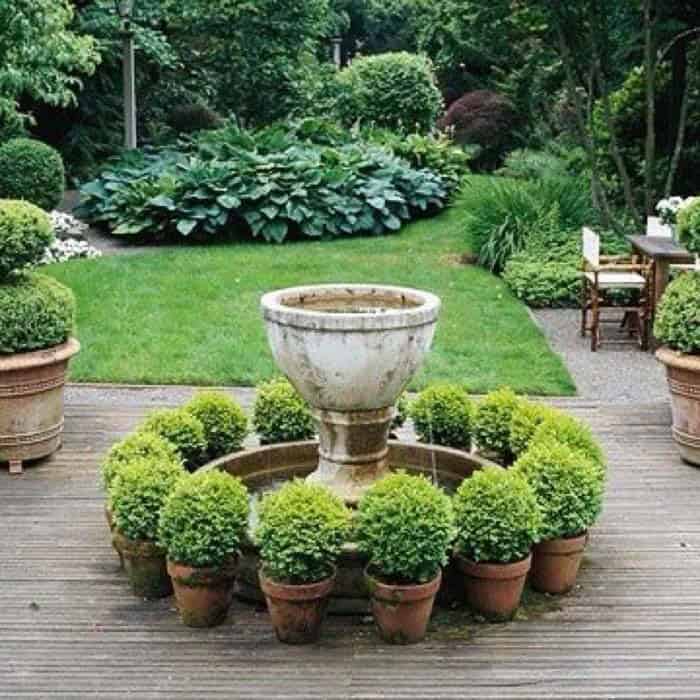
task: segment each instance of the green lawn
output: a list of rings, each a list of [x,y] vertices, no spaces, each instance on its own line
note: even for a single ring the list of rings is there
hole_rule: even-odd
[[[267,290],[301,284],[337,282],[371,282],[413,286],[437,293],[444,303],[433,351],[413,388],[436,382],[459,382],[475,393],[508,384],[518,391],[539,394],[572,394],[575,388],[565,368],[529,317],[526,308],[512,297],[501,281],[482,269],[460,265],[458,256],[468,248],[458,210],[450,210],[436,218],[413,223],[397,235],[321,242],[300,242],[278,246],[250,243],[195,247],[171,247],[159,252],[76,261],[46,270],[75,290],[79,304],[79,336],[84,348],[72,365],[71,376],[74,381],[251,385],[276,373],[267,345],[259,310],[259,298]]]

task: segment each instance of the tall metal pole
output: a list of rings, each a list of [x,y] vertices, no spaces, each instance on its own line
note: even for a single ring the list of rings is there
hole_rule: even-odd
[[[342,66],[342,37],[333,37],[331,41],[332,41],[333,54],[333,60],[337,70],[340,70]]]
[[[129,149],[135,149],[137,144],[136,100],[135,69],[134,34],[128,19],[124,21],[123,42],[123,71],[124,93],[124,113],[125,147]]]

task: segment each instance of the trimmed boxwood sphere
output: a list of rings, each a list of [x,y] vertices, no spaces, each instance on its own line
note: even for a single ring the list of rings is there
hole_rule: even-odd
[[[63,162],[58,152],[50,146],[39,141],[27,138],[11,139],[0,147],[0,198],[26,200],[49,212],[61,202],[65,186],[65,174]]]
[[[74,329],[76,303],[72,291],[52,278],[36,273],[19,273],[12,276],[0,285],[0,354],[9,354],[39,350],[52,347],[66,342]]]
[[[12,271],[40,261],[46,248],[54,238],[50,219],[47,214],[36,206],[27,202],[15,200],[0,200],[0,281],[6,278]]]
[[[668,286],[664,294],[658,309],[654,329],[655,336],[661,341],[673,349],[686,354],[700,354],[700,272],[690,272],[679,277]]]

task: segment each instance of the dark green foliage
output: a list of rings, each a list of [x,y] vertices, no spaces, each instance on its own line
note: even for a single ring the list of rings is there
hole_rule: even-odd
[[[188,470],[192,471],[201,465],[205,458],[207,445],[205,435],[204,427],[200,421],[184,408],[178,409],[164,409],[152,412],[142,426],[142,430],[156,433],[171,443],[175,448]]]
[[[351,525],[351,513],[341,500],[325,487],[305,482],[297,479],[284,485],[279,491],[265,495],[260,506],[260,521],[255,536],[259,547],[265,573],[276,581],[291,584],[306,584],[318,582],[328,577],[332,572],[343,545],[349,537]]]
[[[224,121],[222,117],[205,105],[200,103],[188,104],[177,105],[173,107],[168,117],[168,124],[173,130],[179,134],[190,134],[199,131],[216,129],[221,127]]]
[[[258,386],[254,405],[252,422],[262,444],[269,444],[307,440],[313,438],[316,433],[316,428],[310,409],[304,400],[287,380],[283,378],[279,378],[264,383]]]
[[[588,530],[596,521],[602,509],[604,485],[599,466],[589,459],[584,454],[554,440],[535,441],[516,463],[512,471],[522,474],[534,490],[542,517],[542,528],[539,534],[543,540],[577,536]]]
[[[65,187],[65,175],[62,159],[55,149],[39,141],[26,138],[17,138],[0,145],[0,198],[26,200],[47,211],[54,209],[61,201]]]
[[[400,472],[383,478],[372,486],[360,501],[356,517],[356,538],[359,548],[369,559],[372,571],[386,581],[402,584],[424,583],[433,579],[447,560],[447,552],[454,536],[454,525],[452,505],[449,497],[439,488],[435,486],[423,475],[416,476]]]
[[[164,438],[152,432],[138,431],[112,446],[102,464],[101,470],[103,485],[108,493],[115,479],[123,467],[135,460],[143,458],[154,464],[163,463],[172,463],[178,465],[184,470],[181,460],[174,446]]]
[[[39,262],[44,252],[54,237],[49,217],[40,209],[27,201],[7,200],[0,199],[0,283],[11,272]]]
[[[474,422],[474,438],[480,450],[491,454],[499,461],[504,464],[511,464],[513,457],[510,444],[510,428],[513,414],[519,406],[521,401],[513,391],[507,388],[503,388],[490,393],[477,404],[476,414]]]
[[[199,393],[184,408],[202,423],[207,447],[208,457],[213,460],[241,449],[245,438],[248,432],[248,420],[240,405],[222,392],[208,391]]]
[[[52,278],[43,275],[31,273],[16,273],[0,285],[0,354],[8,354],[33,351],[52,347],[66,342],[74,330],[75,322],[76,303],[72,291]]]
[[[344,88],[338,107],[341,118],[348,126],[358,122],[410,133],[415,131],[425,133],[433,128],[442,107],[442,97],[436,85],[432,65],[427,58],[403,52],[397,52],[357,58],[350,67],[340,73],[338,79]]]
[[[472,433],[474,417],[474,405],[467,392],[460,387],[448,385],[436,385],[423,390],[409,408],[419,442],[431,443],[468,451],[471,447]]]
[[[515,459],[528,449],[539,426],[547,419],[557,415],[557,411],[549,406],[521,399],[513,411],[510,424],[510,436],[509,440],[510,450]]]
[[[538,541],[542,522],[535,494],[526,480],[517,471],[488,467],[476,472],[462,483],[454,497],[455,520],[457,528],[456,549],[474,562],[500,563],[510,563],[522,560],[528,555],[533,544]]]
[[[156,542],[160,512],[166,499],[179,479],[183,478],[185,473],[179,463],[151,458],[137,457],[120,469],[117,476],[112,483],[110,491],[112,513],[116,529],[128,539]]]
[[[180,480],[168,496],[160,514],[158,530],[158,542],[167,552],[168,558],[172,561],[194,567],[218,567],[228,563],[236,553],[247,526],[249,506],[247,489],[239,479],[224,472],[214,470],[188,475]]]
[[[700,272],[690,272],[681,275],[668,286],[663,296],[657,312],[654,328],[654,334],[663,343],[680,352],[691,354],[700,354]]]
[[[409,400],[406,393],[402,393],[397,402],[395,408],[395,415],[391,425],[392,430],[402,428],[409,416],[410,406]]]
[[[681,243],[687,250],[700,256],[700,197],[697,197],[689,204],[681,209],[678,215],[678,236]]]

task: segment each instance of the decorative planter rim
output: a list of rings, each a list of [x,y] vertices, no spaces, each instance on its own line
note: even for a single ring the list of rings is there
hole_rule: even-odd
[[[588,539],[588,533],[586,532],[578,536],[567,538],[556,538],[542,541],[534,546],[534,551],[536,554],[559,555],[567,555],[582,551],[585,549]]]
[[[665,365],[679,369],[700,373],[700,355],[688,354],[676,351],[667,346],[663,346],[656,351],[656,356],[659,361]]]
[[[371,596],[376,599],[392,603],[401,602],[410,602],[422,600],[434,596],[440,587],[442,579],[442,572],[440,569],[437,574],[432,580],[422,584],[404,585],[395,585],[387,584],[383,582],[370,573],[371,566],[369,564],[365,569],[365,576],[369,583]]]
[[[531,553],[525,558],[519,561],[505,564],[482,562],[475,562],[468,558],[458,553],[455,558],[461,571],[465,574],[476,578],[500,580],[506,580],[519,578],[525,575],[531,567],[532,559]]]
[[[329,577],[321,581],[309,584],[302,584],[296,585],[279,583],[267,577],[264,573],[263,566],[258,570],[260,585],[265,595],[272,598],[290,601],[305,601],[314,600],[325,597],[330,594],[334,587],[337,573],[337,569],[334,566],[333,573]]]
[[[80,348],[80,344],[76,339],[71,337],[65,343],[41,350],[5,355],[0,355],[0,373],[5,372],[32,369],[54,364],[68,360],[79,352]]]
[[[134,540],[127,537],[115,528],[113,536],[119,546],[120,549],[124,554],[146,559],[155,559],[165,557],[165,551],[157,545],[154,541],[148,540]]]
[[[440,299],[434,294],[413,288],[375,284],[350,284],[337,283],[331,284],[291,287],[267,293],[262,297],[261,302],[264,319],[269,322],[311,330],[345,332],[343,331],[370,332],[413,327],[435,323],[438,317],[441,305]],[[347,313],[307,309],[285,303],[292,300],[300,302],[306,297],[315,296],[331,296],[351,298],[356,295],[372,296],[376,294],[396,299],[407,299],[417,305],[404,308],[390,308],[378,313],[367,312]]]
[[[202,567],[193,566],[174,561],[167,558],[166,563],[168,573],[173,579],[185,584],[185,580],[195,575],[202,585],[209,583],[214,583],[224,580],[234,578],[235,574],[235,566],[237,562],[237,557],[234,557],[223,565]]]

